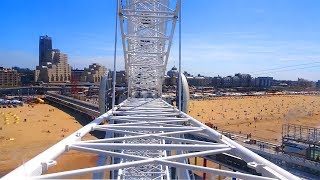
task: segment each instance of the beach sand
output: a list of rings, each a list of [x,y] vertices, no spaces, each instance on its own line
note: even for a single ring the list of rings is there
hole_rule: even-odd
[[[282,125],[288,123],[316,127],[320,127],[320,96],[302,95],[295,95],[291,96],[263,96],[255,97],[251,96],[233,97],[219,97],[212,100],[194,100],[190,102],[188,115],[189,114],[204,123],[212,123],[213,125],[218,127],[218,130],[222,130],[244,135],[251,133],[252,138],[274,142],[281,142]]]
[[[76,118],[57,108],[46,104],[36,104],[32,106],[25,105],[23,107],[11,108],[1,108],[0,111],[0,164],[0,177],[11,171],[50,147],[82,127],[82,125],[78,122],[89,123],[91,120],[79,115]],[[72,169],[84,167],[83,162],[88,160],[92,163],[87,163],[86,166],[93,166],[96,161],[96,156],[91,154],[83,153],[68,152],[67,154],[60,158],[59,158],[57,162],[59,166],[51,169],[50,172],[54,172],[60,169]],[[95,137],[90,135],[86,135],[85,139],[96,139]]]
[[[265,96],[257,97],[221,97],[210,100],[191,100],[189,108],[189,114],[204,123],[210,122],[220,130],[231,131],[241,135],[251,133],[253,138],[275,142],[281,141],[281,130],[282,124],[289,123],[304,125],[308,126],[319,127],[320,123],[320,96],[300,96],[273,96],[269,97]],[[71,111],[61,110],[55,107],[45,104],[38,104],[33,107],[26,105],[22,107],[0,109],[0,150],[0,177],[6,174],[33,157],[37,155],[80,128],[91,120]],[[50,169],[49,172],[54,172],[94,166],[96,164],[97,156],[89,153],[81,153],[70,151],[57,159],[58,165]],[[95,139],[95,137],[89,134],[84,139]],[[90,174],[75,178],[91,178]],[[208,166],[215,167],[217,166],[208,162]],[[197,164],[203,164],[200,157]],[[203,175],[199,171],[197,175]]]

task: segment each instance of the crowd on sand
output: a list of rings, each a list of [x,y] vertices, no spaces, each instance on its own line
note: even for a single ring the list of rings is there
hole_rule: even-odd
[[[274,142],[279,142],[281,139],[282,125],[288,123],[316,127],[320,127],[320,96],[314,95],[279,95],[275,96],[253,96],[215,97],[210,99],[200,100],[190,100],[188,114],[205,123],[215,129],[244,135],[250,138]],[[26,105],[15,108],[0,108],[0,177],[6,174],[23,163],[51,146],[82,127],[79,120],[62,110],[47,104],[36,104],[32,105]],[[87,167],[95,165],[97,156],[89,154],[68,152],[65,156],[57,160],[60,166],[51,170],[52,172],[64,169],[70,169]],[[96,138],[88,134],[84,139],[94,139]],[[89,164],[85,163],[89,159]],[[71,164],[65,162],[73,162]],[[85,176],[83,178],[91,178]]]
[[[192,116],[204,123],[211,124],[216,129],[237,134],[248,135],[257,139],[275,142],[281,142],[282,124],[294,124],[315,127],[320,127],[320,95],[275,95],[273,96],[254,96],[232,97],[218,97],[208,100],[201,100],[191,101],[189,105],[189,109],[188,113]]]
[[[23,106],[19,106],[15,108],[0,108],[0,176],[1,177],[20,165],[43,151],[77,130],[83,126],[79,122],[80,120],[89,122],[92,119],[86,119],[80,116],[76,118],[62,110],[47,104],[24,104]],[[80,162],[80,155],[87,158],[95,158],[84,154],[86,155],[80,154],[74,154],[66,159],[61,159],[67,161],[72,160]],[[91,139],[96,139],[89,134],[84,138]],[[70,168],[80,166],[76,164],[70,165]]]

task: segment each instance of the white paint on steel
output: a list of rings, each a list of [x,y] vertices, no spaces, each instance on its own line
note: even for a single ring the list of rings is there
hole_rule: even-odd
[[[180,10],[179,13],[179,29],[178,27],[179,33],[178,32],[179,38],[179,68],[178,85],[178,108],[181,113],[182,109],[182,79],[181,62],[181,12],[182,10],[181,5],[181,1],[179,1]]]
[[[115,21],[115,29],[114,46],[114,59],[113,66],[114,64],[113,71],[113,79],[112,83],[113,89],[112,94],[113,92],[112,99],[112,110],[114,110],[115,106],[116,87],[116,71],[117,55],[117,40],[118,36],[117,38],[118,32],[118,15],[120,6],[120,2],[121,1],[117,0],[116,6]]]
[[[106,97],[107,90],[110,88],[106,85],[108,85],[108,70],[105,75],[102,78],[100,83],[99,92],[99,110],[100,114],[104,114],[107,110],[107,105],[106,107],[107,101],[107,95]]]
[[[119,170],[121,179],[126,179],[131,177],[148,179],[170,177],[168,167],[175,167],[184,170],[188,169],[214,173],[218,175],[225,175],[247,179],[269,179],[248,174],[214,169],[207,167],[188,165],[184,159],[195,157],[201,157],[226,152],[234,154],[244,160],[249,164],[258,164],[256,171],[262,173],[265,177],[284,179],[297,179],[297,178],[279,167],[255,154],[247,149],[236,143],[184,113],[172,118],[184,120],[172,123],[169,116],[150,116],[144,117],[138,122],[132,123],[132,127],[128,122],[118,124],[102,125],[98,125],[103,121],[113,121],[112,118],[136,119],[140,118],[131,115],[113,116],[111,110],[81,129],[49,149],[7,175],[3,179],[18,177],[21,179],[29,177],[38,178],[61,178],[90,173],[98,174],[110,170]],[[75,170],[55,173],[47,175],[37,176],[45,172],[44,163],[48,161],[48,165],[58,156],[68,149],[88,152],[101,155],[120,158],[122,159],[120,164],[106,164],[101,166]],[[140,108],[154,107],[156,113],[158,108],[161,112],[165,106],[168,109],[174,109],[177,113],[179,110],[169,105],[164,101],[160,99],[140,99],[130,98],[116,108],[115,112],[120,111],[122,107],[131,107],[136,106]],[[116,132],[118,136],[100,140],[81,141],[81,137],[98,127],[101,127],[108,132]],[[183,138],[183,134],[189,134],[198,135],[203,134],[216,143],[197,140],[191,140]],[[158,122],[152,118],[160,120],[166,126],[153,126],[152,124]],[[166,150],[181,152],[176,154],[167,154]],[[115,149],[126,149],[122,152],[112,151]],[[119,128],[108,130],[105,128]],[[130,111],[134,111],[133,107]]]
[[[25,179],[31,176],[40,175],[44,173],[45,173],[45,171],[42,166],[42,163],[47,162],[54,160],[59,156],[66,151],[66,148],[68,144],[78,141],[85,135],[91,131],[93,127],[94,127],[107,119],[111,115],[110,111],[102,115],[87,125],[72,134],[59,142],[45,151],[35,157],[29,161],[20,166],[2,178],[7,179]]]
[[[162,83],[171,47],[173,34],[180,7],[180,0],[173,1],[165,0],[122,0],[121,4],[117,4],[119,15],[126,71],[128,82],[129,98],[118,106],[114,105],[115,94],[113,94],[113,110],[109,111],[58,143],[8,174],[2,179],[52,178],[63,178],[88,174],[93,174],[97,177],[104,177],[106,171],[113,171],[111,178],[126,179],[171,179],[171,166],[178,169],[176,174],[178,179],[191,178],[187,170],[193,170],[244,179],[299,179],[293,175],[212,129],[160,99],[162,92]],[[198,166],[187,164],[189,158],[219,154],[227,152],[240,158],[264,177],[243,173]],[[83,151],[100,155],[99,161],[103,163],[99,166],[60,172],[45,175],[47,169],[55,165],[55,159],[68,150]],[[94,130],[105,131],[107,136],[102,140],[80,141],[84,135]],[[205,136],[210,142],[185,138],[186,134],[198,136]],[[111,157],[111,164],[103,160],[107,156]],[[110,125],[98,125],[104,121],[108,121]],[[114,83],[116,69],[114,67]],[[116,158],[120,159],[117,164]]]
[[[128,93],[129,97],[161,97],[162,93],[162,85],[168,59],[172,42],[173,35],[178,14],[180,8],[179,3],[172,2],[168,0],[126,0],[122,2],[119,14],[123,48],[124,52],[125,65],[128,83]]]
[[[189,102],[190,97],[189,92],[189,88],[187,80],[184,74],[182,73],[181,72],[181,77],[182,93],[182,105],[181,109],[182,107],[181,111],[187,113],[188,112]]]

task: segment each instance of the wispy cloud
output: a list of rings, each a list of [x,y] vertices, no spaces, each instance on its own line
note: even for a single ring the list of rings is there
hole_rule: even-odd
[[[232,74],[238,72],[251,72],[254,70],[264,69],[276,66],[282,66],[296,64],[306,62],[320,61],[320,43],[311,41],[291,40],[278,40],[261,37],[257,34],[249,34],[249,36],[243,40],[232,41],[234,40],[216,41],[216,37],[197,38],[183,39],[182,52],[183,67],[188,71],[195,74],[200,72],[206,75],[215,75],[219,74],[226,75]],[[171,59],[175,59],[176,65],[178,61],[178,47],[176,43],[172,50]],[[274,76],[281,77],[286,74],[293,74],[298,72],[301,74],[306,70],[299,70],[295,72],[278,73]],[[248,33],[234,32],[224,34],[227,36],[240,35],[244,35]],[[315,78],[320,77],[320,71],[313,74],[318,74],[311,79],[315,80]],[[172,61],[169,66],[173,65]]]

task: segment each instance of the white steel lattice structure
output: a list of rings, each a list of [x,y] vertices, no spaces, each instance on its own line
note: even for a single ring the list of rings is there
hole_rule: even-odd
[[[213,174],[234,177],[244,179],[299,179],[288,172],[259,156],[219,133],[203,124],[160,99],[146,98],[147,99],[129,98],[117,107],[113,112],[111,110],[71,135],[16,169],[4,177],[4,179],[19,178],[64,178],[92,173],[94,179],[98,179],[105,178],[106,171],[111,171],[111,176],[106,178],[118,179],[195,179],[191,172],[195,170]],[[254,170],[263,176],[253,175],[249,173],[203,167],[189,164],[189,158],[211,156],[224,153],[229,154],[240,158],[247,163],[248,168]],[[92,167],[49,174],[45,174],[48,168],[57,164],[54,159],[68,151],[81,151],[93,153],[99,155],[99,159],[96,167]],[[105,131],[107,136],[103,139],[82,141],[81,138],[91,131]],[[198,136],[205,140],[189,138],[191,136]],[[108,125],[98,125],[104,121],[110,122]]]
[[[162,91],[162,84],[170,51],[172,40],[180,6],[178,2],[170,2],[170,0],[127,0],[122,2],[119,12],[120,23],[122,40],[124,53],[125,65],[128,81],[129,97],[161,97]]]
[[[126,69],[128,75],[129,93],[129,98],[111,110],[104,114],[58,143],[16,169],[4,177],[4,179],[17,178],[64,178],[86,174],[92,174],[94,179],[108,178],[115,179],[195,179],[194,170],[212,174],[245,179],[298,179],[297,177],[270,162],[177,109],[160,98],[161,93],[162,79],[168,58],[175,25],[179,9],[180,1],[158,0],[127,0],[122,2],[119,11]],[[49,168],[57,164],[55,159],[67,151],[82,151],[97,154],[99,158],[96,166],[82,169],[78,169],[49,174],[45,174]],[[242,170],[237,167],[230,167],[230,171],[189,164],[190,158],[199,157],[205,158],[217,155],[230,155],[245,163],[245,167],[248,171]],[[90,131],[105,131],[105,138],[94,140],[81,140]],[[108,122],[108,125],[99,125],[103,122]]]

